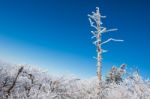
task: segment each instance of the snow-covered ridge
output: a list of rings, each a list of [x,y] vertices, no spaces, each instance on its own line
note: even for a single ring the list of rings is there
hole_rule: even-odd
[[[103,80],[100,84],[101,88],[102,88],[101,93],[97,93],[98,87],[97,89],[98,83],[98,81],[96,77],[94,77],[90,79],[79,79],[73,76],[52,76],[50,75],[46,72],[41,69],[36,68],[28,65],[13,65],[0,62],[0,99],[150,99],[150,85],[149,81],[145,81],[136,73],[132,73],[134,74],[130,76],[123,80],[123,82],[119,84],[113,83],[107,83]]]

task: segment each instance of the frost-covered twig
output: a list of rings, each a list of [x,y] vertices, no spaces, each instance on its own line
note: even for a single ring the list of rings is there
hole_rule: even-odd
[[[119,42],[123,42],[125,40],[117,39],[109,38],[109,39],[101,43],[101,45],[105,44],[111,41]]]
[[[105,27],[101,32],[102,33],[110,32],[115,31],[119,30],[115,28],[113,29],[108,29],[107,31]]]

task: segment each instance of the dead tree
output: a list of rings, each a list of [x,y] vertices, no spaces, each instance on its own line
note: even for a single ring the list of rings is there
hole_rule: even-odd
[[[111,41],[124,41],[122,40],[121,40],[110,38],[107,40],[103,42],[102,41],[102,34],[108,32],[115,31],[118,29],[111,29],[107,30],[107,28],[102,26],[100,25],[102,25],[101,18],[105,18],[105,16],[101,16],[100,12],[98,7],[96,7],[96,12],[92,12],[92,14],[90,15],[88,15],[91,26],[91,27],[95,28],[95,31],[91,31],[92,35],[93,34],[92,38],[97,38],[95,39],[97,40],[92,43],[96,46],[97,58],[96,56],[97,62],[97,76],[100,82],[102,78],[102,69],[101,71],[102,65],[102,54],[103,52],[107,52],[107,50],[103,50],[102,47],[102,45]]]

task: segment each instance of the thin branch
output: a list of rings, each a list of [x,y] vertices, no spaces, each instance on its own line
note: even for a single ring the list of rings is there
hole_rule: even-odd
[[[123,42],[124,40],[117,39],[109,38],[109,39],[101,43],[101,45],[102,45],[111,41],[119,42]]]
[[[101,18],[106,18],[106,16],[101,16]]]
[[[94,56],[93,58],[97,60],[98,59]]]
[[[108,50],[104,50],[103,48],[102,53],[104,53],[108,52]]]
[[[112,32],[112,31],[116,31],[119,30],[115,28],[113,29],[108,29],[107,31],[105,27],[104,29],[106,30],[102,30],[101,33]]]
[[[96,36],[97,32],[98,31],[91,31],[92,34]]]
[[[107,31],[105,27],[104,26],[100,32],[103,33]]]
[[[92,31],[90,32],[94,35],[90,38],[92,39],[96,37],[97,33],[97,31]]]
[[[92,39],[96,37],[96,36],[95,35],[90,38]]]
[[[95,28],[96,30],[97,28],[94,24],[94,23],[91,19],[90,17],[89,19],[91,27]]]

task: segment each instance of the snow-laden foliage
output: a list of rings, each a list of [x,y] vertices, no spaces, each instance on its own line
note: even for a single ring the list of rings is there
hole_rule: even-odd
[[[118,69],[116,66],[112,66],[112,67],[109,73],[106,77],[106,81],[107,83],[111,83],[116,82],[114,83],[118,84],[123,81],[123,76],[126,72],[126,68],[125,70],[126,65],[124,64],[122,64]]]
[[[101,87],[101,91],[99,94],[97,90],[99,90],[97,86],[99,86],[97,77],[96,77],[89,79],[79,79],[73,76],[52,76],[48,74],[48,73],[40,69],[34,68],[28,65],[20,65],[2,64],[1,62],[0,67],[0,99],[150,99],[150,84],[148,81],[144,81],[138,74],[139,73],[134,73],[123,80],[121,83],[117,84],[115,82],[109,83],[102,81],[99,83]]]

